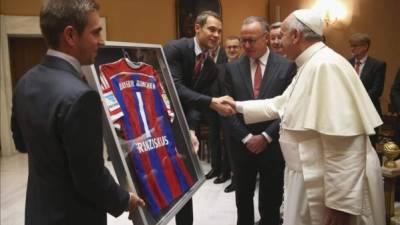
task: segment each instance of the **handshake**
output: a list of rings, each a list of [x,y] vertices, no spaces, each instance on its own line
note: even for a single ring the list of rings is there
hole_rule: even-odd
[[[218,112],[219,115],[224,116],[230,116],[236,114],[236,104],[235,100],[231,97],[227,95],[221,97],[215,98],[217,97],[212,98],[212,100],[210,104],[210,108],[211,108],[217,112]]]

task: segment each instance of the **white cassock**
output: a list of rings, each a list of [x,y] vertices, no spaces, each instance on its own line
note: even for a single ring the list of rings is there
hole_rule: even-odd
[[[237,102],[237,110],[243,113],[246,124],[281,118],[280,142],[282,151],[286,162],[285,177],[284,212],[284,225],[322,225],[324,220],[326,207],[346,212],[354,215],[351,224],[380,225],[385,225],[385,211],[382,173],[378,158],[367,136],[374,134],[374,128],[379,126],[382,122],[360,80],[349,62],[320,41],[308,48],[295,60],[298,67],[298,72],[291,84],[282,95],[271,99]]]

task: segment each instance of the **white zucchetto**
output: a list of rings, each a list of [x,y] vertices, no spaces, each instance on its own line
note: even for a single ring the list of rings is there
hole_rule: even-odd
[[[301,9],[293,12],[293,14],[296,18],[313,31],[317,34],[322,36],[323,34],[323,23],[320,15],[316,11],[309,9]]]

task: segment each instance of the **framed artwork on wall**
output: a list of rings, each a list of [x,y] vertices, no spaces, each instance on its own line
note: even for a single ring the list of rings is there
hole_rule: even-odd
[[[194,28],[194,23],[197,15],[201,12],[206,10],[210,10],[215,12],[220,15],[222,15],[221,5],[219,0],[176,0],[177,23],[177,29],[178,38],[187,37],[195,37]]]

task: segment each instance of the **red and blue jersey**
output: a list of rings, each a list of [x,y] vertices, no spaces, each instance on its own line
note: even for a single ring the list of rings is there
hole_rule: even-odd
[[[129,148],[127,156],[128,165],[136,174],[140,183],[151,212],[155,215],[159,214],[161,210],[168,207],[170,203],[186,192],[193,184],[193,180],[184,162],[177,152],[172,132],[171,121],[173,117],[166,94],[161,85],[157,72],[150,65],[143,63],[133,63],[125,59],[121,59],[116,62],[100,66],[102,91],[112,119],[115,124],[121,129],[124,137],[127,141]]]

